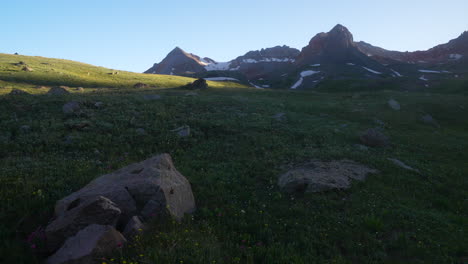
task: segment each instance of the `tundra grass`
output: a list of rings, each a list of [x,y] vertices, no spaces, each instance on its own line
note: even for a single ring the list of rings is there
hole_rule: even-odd
[[[49,222],[55,201],[77,190],[98,176],[161,153],[170,153],[178,170],[191,182],[198,210],[180,222],[152,223],[150,229],[140,234],[136,240],[103,263],[389,263],[466,263],[468,243],[467,235],[468,145],[468,99],[466,95],[406,93],[391,91],[348,93],[327,93],[276,91],[248,89],[210,89],[198,92],[198,96],[186,96],[187,91],[176,89],[156,89],[151,92],[161,95],[161,100],[145,101],[141,91],[108,89],[98,93],[78,93],[62,97],[40,95],[0,96],[0,263],[40,263],[43,259],[39,253],[44,245],[39,231]],[[311,194],[289,195],[281,192],[276,184],[278,176],[293,167],[313,159],[330,160],[350,159],[380,170],[365,181],[352,183],[352,189]],[[364,150],[356,146],[361,131],[381,124],[393,143],[390,147]],[[61,111],[62,105],[71,100],[84,102],[85,117],[65,117]],[[396,158],[421,171],[421,175],[397,167],[386,158]],[[188,124],[192,133],[188,138],[179,138],[170,130]],[[420,120],[423,114],[431,114],[439,124],[439,128],[425,124]],[[394,112],[386,103],[390,97],[400,102],[402,109]],[[91,125],[83,130],[73,129],[71,124],[87,121]],[[284,121],[271,118],[278,113],[285,113]],[[137,128],[144,128],[146,135],[138,134]],[[105,103],[99,108],[92,106],[98,101]],[[24,84],[8,83],[13,88]]]

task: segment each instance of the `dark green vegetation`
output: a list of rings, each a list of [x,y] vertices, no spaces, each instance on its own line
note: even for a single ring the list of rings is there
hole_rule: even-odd
[[[198,92],[198,96],[184,96],[187,91],[176,89],[161,89],[152,92],[162,96],[161,100],[143,101],[142,94],[149,92],[132,89],[89,89],[97,92],[76,93],[64,97],[37,95],[16,96],[0,95],[0,243],[0,263],[38,263],[41,259],[30,252],[41,249],[40,239],[24,242],[30,233],[47,224],[56,200],[80,188],[97,176],[160,153],[171,153],[177,169],[191,181],[198,208],[197,212],[180,223],[169,221],[146,232],[129,248],[117,253],[114,259],[103,261],[107,263],[413,263],[464,263],[468,256],[467,221],[468,157],[468,96],[458,93],[410,93],[386,90],[320,93],[225,88]],[[292,166],[311,160],[353,159],[381,171],[364,182],[354,183],[350,190],[292,196],[281,193],[276,184],[278,176]],[[392,140],[393,146],[383,149],[361,150],[355,146],[360,131],[377,126],[375,119],[385,122],[385,132]],[[86,105],[84,116],[66,118],[61,111],[62,105],[71,100],[78,100]],[[396,158],[421,171],[421,175],[396,167],[386,158]],[[188,124],[193,132],[189,138],[179,138],[169,130]],[[439,129],[423,123],[420,119],[426,113],[431,115],[441,124]],[[389,98],[395,98],[402,106],[401,111],[393,111],[386,105]],[[73,124],[88,122],[90,126],[81,130],[73,128]],[[278,122],[272,116],[281,112],[286,113],[286,119]],[[0,86],[30,87],[14,83],[0,83]],[[146,135],[138,135],[137,128],[145,128]],[[93,106],[98,101],[105,103],[101,109]]]

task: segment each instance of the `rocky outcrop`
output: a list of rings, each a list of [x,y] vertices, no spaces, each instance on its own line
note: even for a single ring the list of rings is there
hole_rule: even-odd
[[[206,71],[204,64],[198,56],[187,52],[178,47],[177,47],[169,53],[160,63],[153,65],[154,66],[144,73],[158,74],[177,75],[187,75]]]
[[[116,248],[116,240],[121,242],[125,240],[121,234],[132,235],[137,230],[144,229],[144,224],[141,219],[147,221],[152,219],[170,216],[179,221],[188,213],[192,213],[195,209],[195,201],[189,181],[177,171],[173,164],[171,157],[167,154],[162,154],[138,163],[132,164],[115,172],[101,176],[97,178],[81,189],[58,201],[55,208],[55,219],[46,228],[46,244],[50,253],[59,249],[54,255],[49,258],[49,263],[93,263],[89,260],[98,254],[107,253]]]
[[[284,191],[288,193],[319,192],[335,189],[345,189],[350,188],[352,180],[363,181],[369,173],[377,173],[378,171],[367,167],[361,164],[348,160],[342,160],[340,161],[323,162],[321,161],[313,161],[288,171],[279,177],[278,182],[279,187]]]

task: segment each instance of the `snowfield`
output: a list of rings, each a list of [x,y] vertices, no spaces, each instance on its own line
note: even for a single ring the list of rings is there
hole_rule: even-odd
[[[307,70],[309,71],[305,71],[301,72],[301,78],[290,88],[292,89],[296,89],[301,86],[304,80],[304,77],[307,77],[318,73],[321,71],[317,71]]]
[[[216,63],[211,63],[206,65],[205,68],[208,71],[222,71],[229,70],[231,63],[232,62],[218,62]]]
[[[419,72],[424,73],[437,73],[438,74],[442,72],[440,71],[426,70],[419,70]]]
[[[423,81],[430,81],[426,78],[425,77],[424,75],[419,78],[419,79]]]

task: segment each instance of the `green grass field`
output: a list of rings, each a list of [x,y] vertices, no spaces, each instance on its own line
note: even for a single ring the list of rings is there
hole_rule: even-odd
[[[468,179],[468,95],[464,93],[424,93],[383,90],[316,92],[247,89],[228,83],[209,83],[213,88],[198,92],[198,96],[186,96],[187,90],[172,89],[193,80],[184,77],[149,75],[120,72],[116,75],[109,75],[110,70],[67,61],[8,55],[0,55],[0,142],[0,263],[40,263],[43,259],[35,252],[42,247],[39,241],[25,242],[28,235],[46,225],[51,216],[55,201],[82,187],[94,178],[122,167],[160,153],[170,153],[178,170],[191,182],[198,210],[182,222],[155,223],[132,244],[104,262],[111,263],[360,263],[465,263],[468,259],[468,205],[467,201]],[[276,184],[278,176],[289,168],[313,159],[331,160],[352,159],[381,171],[363,182],[355,182],[350,190],[292,196],[281,192]],[[377,126],[375,119],[385,122],[384,131],[391,139],[392,147],[361,150],[355,146],[361,131]],[[33,87],[39,85],[65,85],[85,88],[85,92],[60,97],[43,95]],[[85,117],[66,118],[62,112],[62,104],[74,99],[90,106],[99,101],[104,103],[103,108],[87,107]],[[170,130],[188,124],[193,132],[189,138],[179,138]],[[395,166],[386,158],[396,158],[421,171],[417,174]],[[423,114],[430,114],[441,124],[439,129],[420,121]],[[13,88],[24,89],[37,95],[14,96],[6,94]],[[386,103],[392,97],[402,105],[400,112],[390,109]],[[139,81],[158,87],[142,91],[131,87]],[[70,124],[87,121],[90,125],[86,130],[71,129]],[[23,72],[14,64],[23,60],[34,72]],[[153,101],[142,100],[142,94],[159,94],[163,98]],[[278,121],[271,117],[280,112],[287,114],[285,121]],[[137,128],[144,128],[147,135],[138,135]]]

